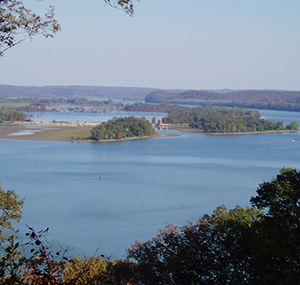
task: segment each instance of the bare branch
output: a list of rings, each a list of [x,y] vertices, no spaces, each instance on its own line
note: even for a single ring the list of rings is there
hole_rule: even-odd
[[[133,16],[134,12],[134,8],[132,0],[104,0],[105,3],[110,6],[117,9],[120,9],[124,11],[131,16]]]

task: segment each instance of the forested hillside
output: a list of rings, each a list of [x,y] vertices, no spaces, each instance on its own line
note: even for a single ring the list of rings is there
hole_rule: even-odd
[[[176,104],[199,104],[208,103],[215,106],[242,107],[252,108],[269,109],[281,110],[300,111],[300,91],[288,91],[266,90],[248,90],[220,92],[201,90],[192,90],[179,93],[160,91],[155,91],[146,96],[145,101],[151,103],[161,103],[166,102]]]

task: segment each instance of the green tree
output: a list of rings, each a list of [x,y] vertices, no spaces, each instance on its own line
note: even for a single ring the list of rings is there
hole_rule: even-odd
[[[19,197],[14,191],[15,190],[9,190],[7,191],[3,190],[1,186],[0,187],[0,242],[6,239],[8,233],[17,233],[18,231],[14,228],[13,223],[15,221],[19,222],[22,216],[22,209],[24,202],[21,198],[20,200]]]
[[[104,122],[98,125],[91,130],[91,135],[89,139],[97,141],[111,139],[118,139],[130,137],[148,136],[152,136],[155,132],[150,122],[145,119],[141,119],[132,116],[126,117],[114,118],[108,122]]]
[[[21,265],[20,256],[19,243],[15,243],[16,236],[15,236],[18,230],[14,228],[13,222],[19,222],[22,216],[22,209],[24,201],[12,190],[5,191],[0,186],[0,284],[13,284],[14,280],[17,280],[17,275],[19,271]]]
[[[211,216],[206,215],[197,222],[180,227],[169,225],[154,238],[143,243],[138,242],[128,250],[128,257],[136,260],[135,272],[136,283],[147,284],[279,284],[300,284],[300,245],[299,241],[300,231],[300,172],[295,169],[283,168],[277,176],[271,181],[260,184],[256,196],[251,198],[252,208],[246,207],[245,209],[239,206],[230,211],[223,205],[218,207]]]
[[[298,130],[299,128],[299,126],[297,122],[292,122],[285,127],[289,130]]]
[[[250,200],[253,205],[266,212],[266,214],[262,222],[256,225],[257,239],[257,275],[268,284],[300,284],[300,245],[299,241],[300,233],[300,172],[295,169],[287,168],[283,168],[277,176],[269,182],[265,182],[260,185],[257,191],[257,195]]]
[[[6,122],[9,121],[13,122],[14,121],[23,121],[25,119],[26,115],[23,113],[15,110],[1,109],[0,112],[0,123]]]
[[[137,265],[135,268],[136,280],[137,284],[245,284],[253,278],[252,269],[253,246],[252,239],[253,234],[252,227],[255,223],[260,221],[264,214],[254,207],[244,209],[239,206],[229,212],[223,204],[215,210],[212,216],[205,215],[204,217],[195,223],[188,223],[186,226],[178,227],[171,225],[167,225],[165,229],[161,230],[156,237],[143,243],[137,241],[128,252],[128,257],[135,260]]]

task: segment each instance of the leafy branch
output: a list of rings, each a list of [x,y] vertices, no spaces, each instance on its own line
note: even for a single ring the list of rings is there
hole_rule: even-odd
[[[52,37],[61,30],[60,24],[58,22],[54,17],[55,15],[53,6],[50,7],[43,17],[34,13],[23,5],[22,1],[14,0],[0,0],[0,56],[3,56],[4,52],[13,47],[19,44],[27,39],[31,39],[37,35],[42,35],[47,38]]]

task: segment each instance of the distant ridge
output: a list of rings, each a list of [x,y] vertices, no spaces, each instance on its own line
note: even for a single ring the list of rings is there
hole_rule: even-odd
[[[242,90],[236,91],[228,90],[221,90],[224,92],[217,91],[195,90],[191,90],[178,93],[167,91],[155,91],[146,96],[145,100],[146,102],[157,103],[168,102],[172,103],[176,101],[191,101],[195,100],[212,101],[232,101],[255,102],[267,102],[274,103],[274,101],[280,102],[291,103],[300,103],[300,91],[293,91],[271,90]]]
[[[34,86],[24,86],[4,85],[0,85],[0,96],[5,97],[28,97],[32,96],[37,97],[97,97],[112,98],[119,99],[128,98],[144,100],[145,96],[158,89],[152,88],[125,87],[112,87],[90,86],[81,86],[77,85],[69,86],[44,86],[40,87]]]
[[[300,91],[272,90],[222,90],[216,91],[198,90],[194,90],[179,92],[173,92],[160,90],[156,90],[145,97],[145,102],[152,103],[160,103],[183,104],[195,105],[208,104],[216,106],[241,107],[249,108],[281,110],[296,111],[300,111]]]

